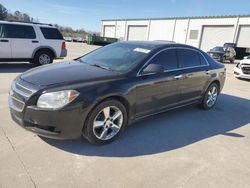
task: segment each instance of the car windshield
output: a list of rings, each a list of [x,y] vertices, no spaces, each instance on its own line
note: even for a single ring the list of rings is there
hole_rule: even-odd
[[[87,64],[115,71],[122,72],[120,73],[126,72],[131,68],[136,65],[144,59],[149,54],[152,49],[138,46],[139,45],[124,43],[116,43],[112,44],[96,50],[78,59],[80,61]]]
[[[224,48],[222,47],[215,47],[211,50],[214,51],[224,52]]]

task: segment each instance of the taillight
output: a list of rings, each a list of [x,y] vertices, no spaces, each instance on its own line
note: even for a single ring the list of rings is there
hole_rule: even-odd
[[[66,49],[66,45],[65,41],[63,42],[62,43],[61,49]]]

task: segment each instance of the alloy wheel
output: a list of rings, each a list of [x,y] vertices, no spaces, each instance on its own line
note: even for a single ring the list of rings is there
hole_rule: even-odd
[[[49,64],[50,63],[50,59],[49,55],[45,54],[41,54],[43,55],[40,55],[39,59],[39,63],[42,65]]]
[[[208,94],[207,101],[206,102],[208,107],[212,107],[215,103],[217,99],[218,94],[218,90],[216,86],[214,86],[210,88],[210,91],[209,89],[207,96]]]
[[[123,122],[123,116],[122,111],[118,108],[114,106],[109,106],[104,108],[97,114],[97,115],[94,120],[93,125],[93,132],[96,137],[101,140],[108,140],[114,137],[120,130],[122,126]]]

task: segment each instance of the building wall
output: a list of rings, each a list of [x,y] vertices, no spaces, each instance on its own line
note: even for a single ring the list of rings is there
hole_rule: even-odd
[[[201,43],[201,39],[204,26],[233,26],[234,31],[232,35],[232,40],[227,42],[237,42],[237,38],[239,34],[239,30],[241,25],[250,25],[250,16],[242,17],[235,17],[201,18],[169,19],[161,19],[157,20],[153,19],[143,20],[131,20],[103,21],[102,25],[116,25],[116,35],[115,33],[116,38],[120,38],[122,40],[128,40],[128,27],[132,25],[137,26],[144,25],[148,27],[148,35],[147,40],[166,40],[175,41],[175,42],[188,44],[196,47],[200,47]],[[190,38],[190,32],[192,36],[198,36],[195,38]],[[102,30],[103,37],[104,36],[103,29]]]
[[[150,25],[149,40],[168,40],[172,41],[173,40],[173,36],[175,24],[175,20],[152,20]]]

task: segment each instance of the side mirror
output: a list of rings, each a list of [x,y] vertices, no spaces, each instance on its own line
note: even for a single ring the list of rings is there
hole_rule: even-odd
[[[150,64],[145,68],[144,69],[142,72],[142,74],[145,74],[158,73],[164,72],[164,67],[162,65],[156,64]]]

